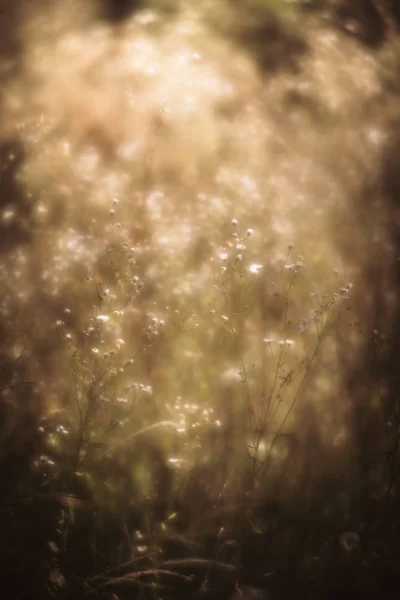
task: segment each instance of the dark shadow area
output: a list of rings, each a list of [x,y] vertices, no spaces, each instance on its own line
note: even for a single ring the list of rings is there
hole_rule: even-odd
[[[27,244],[31,238],[31,205],[17,179],[17,175],[24,159],[23,151],[20,144],[14,141],[6,141],[0,144],[0,207],[4,212],[4,216],[0,226],[0,251],[4,252],[15,246]]]
[[[17,27],[19,20],[19,2],[9,2],[6,0],[0,0],[0,56],[2,56],[2,60],[9,59],[15,60],[19,55],[21,48],[21,42],[18,38],[17,33]],[[4,62],[1,68],[4,69]]]
[[[103,18],[108,21],[117,23],[122,21],[129,17],[137,10],[139,10],[146,3],[141,0],[98,0],[100,7],[100,13]]]
[[[216,17],[211,20],[218,31],[243,47],[244,51],[250,55],[262,71],[266,73],[281,69],[291,72],[296,72],[302,56],[307,50],[307,41],[301,31],[297,31],[295,27],[288,27],[286,22],[275,6],[271,8],[268,4],[254,0],[249,3],[244,3],[240,0],[234,0],[227,5],[229,9],[224,20]]]
[[[399,301],[400,279],[400,176],[398,167],[400,158],[400,142],[398,134],[399,121],[395,120],[392,130],[396,131],[393,142],[389,144],[383,158],[382,171],[382,185],[385,202],[385,208],[390,216],[390,231],[393,248],[393,260],[390,266],[391,274],[396,295],[396,310],[392,329],[383,348],[384,351],[380,365],[380,374],[385,382],[386,392],[382,404],[387,447],[388,495],[387,499],[386,516],[388,523],[395,522],[399,527],[400,519],[399,503],[400,491],[400,471],[399,467],[400,457],[400,378],[399,367],[400,347],[400,318]]]
[[[339,0],[331,5],[324,0],[306,0],[302,5],[303,10],[307,11],[328,13],[333,25],[345,35],[353,37],[369,48],[373,49],[377,49],[386,41],[390,28],[393,23],[397,29],[400,23],[400,10],[399,3],[395,0]]]
[[[169,15],[173,14],[179,10],[179,1],[169,0],[150,2],[147,0],[97,0],[100,8],[100,17],[108,22],[117,24],[122,22],[130,17],[136,12],[143,9],[153,8],[163,14]]]

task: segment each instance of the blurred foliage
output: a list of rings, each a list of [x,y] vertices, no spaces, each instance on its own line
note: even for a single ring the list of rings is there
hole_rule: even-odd
[[[398,11],[392,2],[251,0],[189,1],[39,2],[35,11],[24,0],[1,12],[1,31],[13,26],[1,40],[0,193],[0,337],[0,517],[1,521],[0,582],[16,598],[270,598],[395,598],[399,588],[399,501],[400,391],[397,358],[400,349],[398,287],[399,264]]]

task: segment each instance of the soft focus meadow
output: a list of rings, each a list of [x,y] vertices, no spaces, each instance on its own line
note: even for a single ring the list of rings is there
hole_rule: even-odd
[[[279,0],[102,2],[23,0],[1,6],[0,125],[0,336],[0,518],[4,521],[0,557],[0,582],[18,598],[268,598],[393,598],[398,585],[399,481],[397,469],[400,419],[398,366],[399,156],[399,64],[398,15],[390,2],[285,2]]]

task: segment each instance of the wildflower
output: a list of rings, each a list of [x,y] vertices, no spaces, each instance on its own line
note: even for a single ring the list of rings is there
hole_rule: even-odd
[[[259,272],[263,267],[263,265],[255,263],[254,263],[250,265],[248,271],[253,274],[258,274]]]
[[[280,341],[279,340],[279,345],[283,347],[284,346],[290,347],[291,346],[296,343],[295,342],[293,339],[285,339]]]
[[[307,329],[308,323],[305,319],[301,321],[298,330],[299,332],[303,332]]]
[[[105,322],[109,321],[109,317],[106,315],[98,315],[96,318],[98,321]]]
[[[294,244],[293,243],[289,243],[288,245],[288,249],[291,250],[294,248]]]

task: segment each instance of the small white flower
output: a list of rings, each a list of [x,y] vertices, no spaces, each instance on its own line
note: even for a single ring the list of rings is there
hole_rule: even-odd
[[[296,343],[295,342],[293,339],[285,339],[280,341],[279,340],[279,345],[283,347],[284,346],[290,347],[291,346]]]
[[[98,321],[105,322],[109,321],[109,317],[106,315],[98,315],[96,318]]]
[[[255,263],[252,263],[249,267],[249,272],[253,274],[258,274],[259,272],[263,267],[263,265]]]

